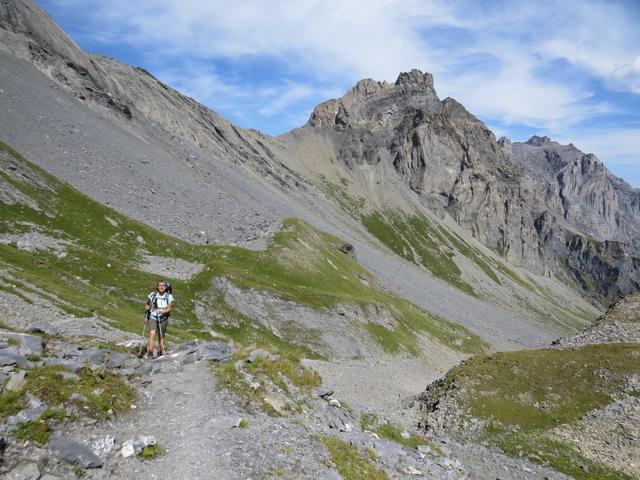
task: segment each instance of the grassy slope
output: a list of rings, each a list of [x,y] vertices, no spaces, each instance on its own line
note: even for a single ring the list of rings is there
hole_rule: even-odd
[[[49,175],[0,142],[0,149],[14,157],[21,167],[46,180],[47,187],[31,185],[2,170],[0,175],[40,206],[40,211],[21,204],[9,205],[0,203],[0,233],[36,229],[45,234],[71,243],[64,259],[47,250],[26,251],[18,249],[15,244],[0,245],[0,269],[10,272],[11,278],[0,278],[27,297],[32,286],[64,309],[80,316],[101,315],[120,328],[137,333],[141,326],[141,304],[157,277],[136,268],[143,250],[152,255],[177,257],[206,265],[205,270],[188,281],[171,279],[178,297],[174,317],[181,327],[172,329],[172,337],[209,336],[195,314],[193,306],[195,300],[211,296],[211,280],[217,276],[225,276],[239,287],[263,289],[290,300],[316,308],[330,307],[340,303],[377,304],[390,310],[399,322],[395,330],[373,325],[367,329],[388,352],[407,351],[416,355],[419,351],[415,334],[422,333],[455,350],[471,353],[484,349],[482,341],[462,327],[435,316],[394,295],[375,287],[375,279],[351,257],[338,250],[341,240],[311,227],[298,219],[287,219],[265,251],[257,252],[238,247],[193,245],[168,236],[103,206]],[[271,345],[284,347],[283,342],[228,307],[220,305],[230,315],[241,319],[237,328],[218,329],[239,340],[253,341],[257,338]],[[224,303],[221,295],[216,302]]]
[[[504,262],[484,254],[455,233],[440,225],[435,225],[421,213],[410,215],[398,210],[388,208],[383,210],[364,213],[365,202],[364,198],[356,198],[349,194],[347,190],[349,183],[344,177],[339,185],[325,180],[321,186],[327,195],[338,203],[340,207],[363,224],[367,231],[388,247],[392,251],[406,260],[424,267],[439,279],[472,296],[478,297],[482,295],[466,281],[454,258],[456,254],[466,257],[484,274],[489,285],[502,286],[511,282],[544,299],[549,304],[546,310],[514,291],[514,296],[528,309],[536,313],[538,317],[567,331],[573,331],[584,326],[586,322],[595,320],[594,314],[576,308],[569,309],[555,298],[553,294],[530,278],[526,279],[519,275]]]
[[[627,379],[632,375],[640,375],[640,344],[604,344],[564,350],[554,349],[530,350],[477,356],[451,370],[445,378],[444,390],[454,387],[456,400],[463,410],[463,417],[475,418],[483,420],[482,439],[497,446],[510,455],[527,457],[532,461],[549,465],[562,472],[577,478],[610,479],[628,478],[623,474],[583,458],[571,445],[550,437],[549,432],[555,427],[576,422],[587,413],[607,405],[621,396],[639,394],[628,390]]]

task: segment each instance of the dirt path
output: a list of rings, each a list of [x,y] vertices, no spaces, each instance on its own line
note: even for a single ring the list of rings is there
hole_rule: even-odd
[[[115,424],[112,432],[117,442],[143,435],[154,435],[166,452],[162,457],[145,461],[138,458],[112,457],[112,465],[96,473],[96,478],[147,478],[178,479],[182,478],[255,479],[272,477],[298,479],[339,479],[338,474],[324,465],[324,450],[306,429],[289,421],[273,418],[263,414],[250,415],[240,410],[229,393],[215,389],[215,378],[207,361],[186,365],[178,372],[172,363],[162,364],[162,372],[150,376],[151,382],[139,392],[140,398],[136,409]],[[248,419],[248,428],[237,428],[240,418]]]

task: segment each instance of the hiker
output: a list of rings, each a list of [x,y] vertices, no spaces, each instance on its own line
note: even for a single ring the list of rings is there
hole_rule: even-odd
[[[149,294],[145,307],[146,316],[145,317],[149,331],[149,341],[147,351],[147,358],[153,358],[154,343],[156,332],[160,329],[159,339],[158,358],[164,354],[164,337],[168,323],[169,317],[172,310],[172,304],[174,299],[167,282],[163,280],[159,280],[157,284],[156,291]]]

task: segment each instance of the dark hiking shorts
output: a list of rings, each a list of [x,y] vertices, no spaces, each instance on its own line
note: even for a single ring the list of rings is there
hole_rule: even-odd
[[[158,323],[155,318],[149,317],[148,323],[147,324],[149,331],[157,331],[158,329],[158,324],[160,325],[162,336],[164,336],[168,325],[169,320],[170,319],[166,318]]]

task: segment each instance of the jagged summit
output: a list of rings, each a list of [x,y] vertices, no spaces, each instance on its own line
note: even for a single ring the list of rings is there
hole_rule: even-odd
[[[400,73],[395,83],[396,86],[401,86],[417,88],[424,88],[434,90],[434,84],[432,74],[424,72],[418,69],[413,69],[409,72],[404,72]]]
[[[407,116],[417,111],[441,112],[442,106],[434,87],[432,75],[416,69],[401,73],[393,84],[385,81],[377,81],[370,79],[362,79],[342,97],[338,99],[332,99],[322,103],[315,108],[307,125],[313,127],[336,128],[341,129],[348,125],[367,124],[376,127],[393,125]]]
[[[548,136],[543,136],[533,135],[530,139],[525,142],[526,144],[534,146],[540,146],[552,143],[557,143],[552,141]]]

